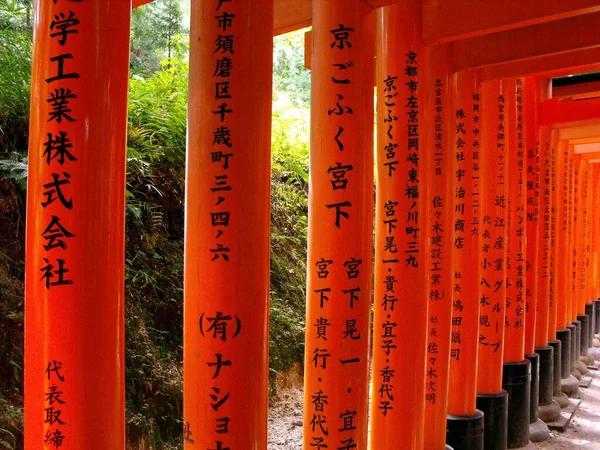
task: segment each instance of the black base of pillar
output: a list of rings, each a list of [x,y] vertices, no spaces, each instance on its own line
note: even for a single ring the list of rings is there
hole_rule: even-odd
[[[542,406],[550,405],[553,400],[553,383],[554,367],[553,363],[554,359],[554,352],[553,347],[549,346],[535,348],[536,352],[539,356],[539,404]]]
[[[561,349],[561,342],[557,340],[548,341],[548,345],[552,347],[554,356],[553,361],[553,396],[558,396],[562,395],[560,379],[561,381],[561,366],[562,368],[561,359],[562,354]]]
[[[577,320],[581,322],[580,350],[581,351],[577,354],[582,356],[587,355],[587,350],[589,347],[588,343],[589,331],[588,332],[589,324],[589,319],[587,315],[583,314],[577,316]]]
[[[571,333],[569,329],[565,329],[561,330],[557,330],[556,334],[557,340],[561,341],[561,378],[568,378],[571,374]]]
[[[530,406],[529,423],[532,424],[536,423],[538,419],[539,397],[539,356],[536,352],[525,356],[530,361],[531,367],[530,397]]]
[[[572,323],[575,328],[575,333],[571,334],[572,338],[571,343],[572,347],[571,348],[572,351],[571,356],[571,368],[575,368],[577,363],[579,360],[580,336],[581,326],[581,322],[575,319]]]
[[[503,388],[508,394],[507,449],[517,449],[526,446],[529,442],[530,391],[531,373],[531,365],[528,359],[516,362],[505,362],[503,365]]]
[[[477,409],[483,412],[484,416],[484,450],[507,450],[507,444],[508,408],[508,395],[506,391],[502,391],[496,394],[477,394]]]
[[[598,299],[593,302],[595,306],[595,315],[594,328],[594,333],[596,334],[600,333],[600,299]]]
[[[446,440],[447,444],[452,446],[454,450],[484,450],[484,414],[477,409],[475,415],[465,416],[457,416],[449,415],[447,421],[447,436]]]
[[[594,303],[591,302],[585,305],[585,313],[588,318],[588,345],[586,349],[592,347],[592,343],[594,336],[594,322],[595,318],[594,315],[595,307]]]

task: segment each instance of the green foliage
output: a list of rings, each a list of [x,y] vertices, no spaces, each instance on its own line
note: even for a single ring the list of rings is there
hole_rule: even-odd
[[[160,69],[162,61],[170,59],[177,54],[178,39],[188,40],[188,31],[183,24],[184,14],[181,0],[156,0],[151,3],[134,9],[132,13],[131,58],[131,69],[133,74],[148,75]]]
[[[298,31],[277,36],[274,43],[274,96],[276,103],[279,96],[287,97],[287,104],[295,108],[308,109],[310,103],[311,87],[311,73],[305,68],[304,51],[304,35],[306,28]]]
[[[28,126],[30,81],[32,37],[30,24],[31,18],[31,1],[0,0],[0,155],[16,151],[22,153],[26,151]]]

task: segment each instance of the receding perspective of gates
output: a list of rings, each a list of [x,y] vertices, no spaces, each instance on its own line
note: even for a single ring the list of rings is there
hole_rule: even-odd
[[[184,284],[184,448],[208,450],[267,450],[270,167],[273,35],[312,25],[306,36],[307,64],[312,72],[312,92],[303,429],[303,450],[496,450],[530,448],[571,405],[582,375],[594,361],[587,351],[600,327],[600,260],[600,1],[572,0],[560,2],[444,0],[191,0],[191,25]],[[27,201],[25,372],[25,449],[125,450],[124,273],[126,125],[131,8],[149,2],[117,0],[36,0]]]

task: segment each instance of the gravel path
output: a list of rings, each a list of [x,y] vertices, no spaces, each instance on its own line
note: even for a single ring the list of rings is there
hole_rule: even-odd
[[[269,427],[268,450],[302,450],[302,421],[303,399],[302,378],[299,370],[295,370],[284,376],[279,382],[277,388],[278,393],[271,402],[269,417]],[[590,370],[585,376],[591,376],[593,380],[590,388],[581,388],[577,397],[583,400],[568,428],[565,433],[552,432],[552,438],[545,442],[535,444],[539,450],[600,450],[600,371]],[[594,349],[597,359],[600,360],[600,350]]]

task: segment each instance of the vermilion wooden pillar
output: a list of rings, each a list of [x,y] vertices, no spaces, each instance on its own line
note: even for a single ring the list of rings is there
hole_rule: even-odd
[[[423,189],[428,147],[423,112],[425,105],[425,81],[428,70],[425,47],[421,41],[421,1],[411,0],[377,10],[377,76],[378,120],[376,234],[375,263],[374,335],[371,395],[370,450],[390,450],[394,449],[421,450],[424,445],[424,409],[426,394],[440,394],[434,380],[426,377],[426,362],[428,358],[439,356],[440,348],[434,343],[427,348],[428,300],[427,270],[431,266],[426,244],[428,226],[426,204],[429,200]]]
[[[270,144],[272,73],[272,41],[273,1],[236,0],[231,2],[216,0],[193,0],[191,6],[191,27],[188,153],[187,157],[184,295],[184,447],[190,449],[267,448],[268,342],[270,184]]]
[[[568,187],[566,166],[568,162],[569,153],[568,148],[568,143],[565,141],[560,141],[557,154],[558,162],[558,167],[556,183],[556,188],[558,191],[557,216],[557,224],[558,242],[556,242],[558,255],[568,255]],[[567,311],[568,263],[568,258],[559,257],[557,263],[557,330],[565,330],[567,325]]]
[[[540,141],[540,187],[539,191],[540,221],[538,239],[537,267],[538,271],[538,296],[537,316],[535,334],[535,344],[537,348],[545,347],[548,343],[549,302],[551,242],[551,211],[550,192],[551,174],[550,167],[551,163],[550,159],[551,155],[550,146],[550,128],[547,126],[541,126],[539,131]]]
[[[578,155],[579,163],[579,179],[578,194],[576,199],[577,203],[577,256],[574,293],[577,299],[577,320],[581,322],[580,337],[579,343],[580,347],[576,357],[587,354],[588,340],[589,333],[588,329],[589,323],[588,317],[586,313],[586,282],[587,260],[587,184],[588,162]],[[579,367],[580,372],[587,372],[586,364],[581,364]]]
[[[554,401],[554,397],[560,394],[561,364],[561,343],[553,338],[549,339],[550,271],[552,244],[551,234],[552,224],[552,206],[551,199],[552,177],[551,167],[552,163],[551,138],[551,128],[545,125],[540,127],[539,133],[540,149],[540,187],[539,191],[540,221],[538,239],[537,267],[538,271],[538,301],[536,318],[535,341],[536,351],[540,356],[540,417],[546,422],[551,422],[560,416],[560,406]]]
[[[508,193],[508,165],[510,156],[508,150],[508,121],[511,113],[506,95],[507,89],[505,81],[489,81],[482,83],[482,136],[481,175],[483,180],[482,189],[482,217],[480,230],[481,236],[480,248],[482,273],[481,277],[479,357],[478,361],[477,400],[478,409],[483,410],[485,423],[485,448],[506,448],[507,430],[507,394],[502,389],[502,361],[505,318],[507,233]]]
[[[578,359],[577,355],[578,337],[578,331],[576,317],[576,313],[573,306],[574,292],[574,268],[575,260],[574,256],[575,252],[574,247],[575,243],[574,236],[574,213],[575,203],[574,199],[575,185],[575,169],[573,149],[573,145],[568,145],[568,154],[566,170],[567,174],[567,197],[567,219],[568,233],[566,237],[568,242],[567,247],[567,254],[568,266],[567,273],[566,302],[567,328],[570,332],[570,338],[571,342],[568,350],[564,350],[569,354],[570,370],[573,374]]]
[[[571,349],[572,341],[571,330],[567,328],[567,317],[566,312],[567,300],[568,258],[560,255],[568,255],[568,205],[567,200],[568,184],[566,167],[569,155],[567,142],[561,140],[557,145],[555,158],[556,162],[556,167],[554,181],[554,190],[556,202],[554,217],[556,223],[553,227],[553,261],[552,280],[553,296],[556,314],[556,339],[561,342],[561,386],[563,393],[570,395],[578,383],[570,376],[571,370]]]
[[[115,0],[89,0],[81,1],[36,1],[31,99],[27,211],[25,313],[25,446],[27,450],[50,449],[116,449],[125,447],[124,354],[124,243],[126,134],[130,17],[131,3]]]
[[[506,86],[504,92],[509,111],[507,132],[508,174],[507,178],[510,188],[507,193],[507,257],[506,262],[507,280],[503,366],[503,388],[508,394],[508,435],[507,442],[508,448],[521,448],[529,443],[529,430],[531,362],[525,358],[526,288],[526,191],[525,144],[526,140],[524,127],[525,117],[524,86],[523,78],[503,80]]]
[[[557,327],[557,294],[558,244],[560,237],[557,233],[558,228],[557,213],[558,190],[556,182],[557,178],[557,160],[559,139],[558,130],[552,130],[550,142],[550,167],[551,175],[550,192],[551,214],[551,237],[552,241],[551,248],[550,269],[549,306],[548,339],[555,339]]]
[[[312,96],[307,307],[305,365],[304,422],[304,448],[367,448],[367,434],[370,330],[373,214],[373,124],[374,45],[374,18],[371,8],[362,2],[347,2],[343,0],[315,1],[313,7]],[[401,328],[399,318],[395,317],[375,331],[375,336],[383,335],[392,340]],[[398,244],[392,241],[381,243],[394,251]]]
[[[544,408],[551,402],[552,390],[548,388],[547,381],[552,368],[550,362],[552,349],[545,345],[539,349],[535,347],[535,336],[537,324],[538,306],[538,261],[540,225],[542,221],[540,198],[540,150],[538,130],[538,109],[540,94],[540,81],[535,77],[526,77],[523,79],[524,121],[523,126],[526,156],[525,164],[526,176],[526,231],[527,235],[526,248],[526,314],[525,337],[525,356],[531,363],[530,404],[529,420],[531,425],[530,430],[539,440],[548,431],[547,427],[540,418],[540,407]],[[546,382],[544,386],[540,385],[541,381]],[[542,374],[546,379],[541,379]],[[542,417],[546,417],[543,413],[542,409]]]
[[[456,174],[454,196],[455,203],[453,228],[455,233],[453,258],[452,323],[452,333],[458,333],[460,340],[451,341],[448,411],[448,443],[456,450],[483,450],[483,414],[476,409],[476,390],[479,331],[479,310],[481,273],[479,244],[481,236],[481,180],[480,175],[481,153],[481,99],[478,78],[476,72],[461,72],[456,75],[454,152]]]
[[[429,275],[428,347],[437,347],[437,352],[430,355],[427,361],[425,403],[425,448],[444,449],[446,441],[446,425],[448,401],[448,378],[451,341],[459,344],[463,338],[460,331],[451,332],[452,300],[452,291],[456,283],[452,270],[452,256],[454,245],[454,227],[455,183],[466,175],[455,168],[456,155],[453,151],[454,126],[452,110],[455,78],[453,73],[451,47],[442,45],[427,48],[427,59],[430,63],[425,82],[425,89],[428,94],[425,99],[423,119],[428,146],[424,149],[428,154],[426,170],[421,180],[427,182],[423,193],[428,201],[429,228],[426,235],[429,241],[430,250],[427,260]]]
[[[592,294],[591,298],[594,303],[594,324],[592,328],[593,332],[593,338],[600,329],[600,243],[600,233],[598,229],[598,224],[600,221],[600,165],[596,163],[591,164],[593,175],[592,212],[592,266],[593,264],[592,273],[593,280],[592,285]]]

